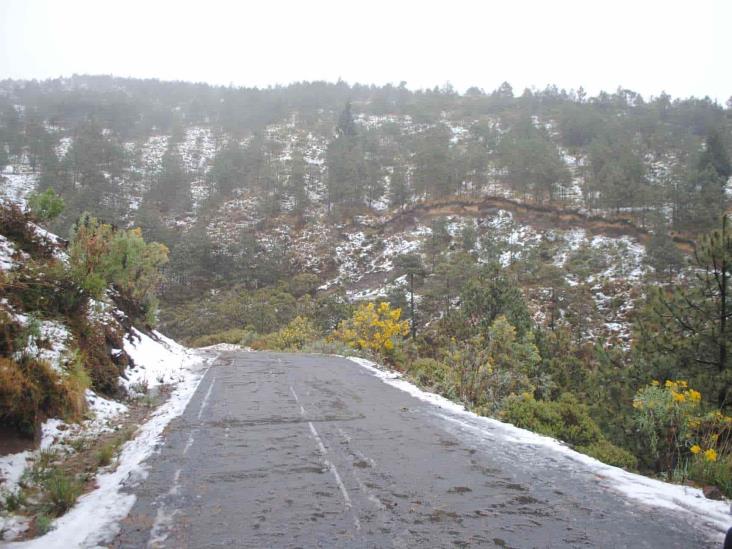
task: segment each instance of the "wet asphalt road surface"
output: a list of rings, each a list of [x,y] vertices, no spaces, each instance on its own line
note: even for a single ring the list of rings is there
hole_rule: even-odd
[[[584,547],[675,548],[716,547],[699,526],[690,524],[686,515],[642,505],[613,491],[596,474],[569,458],[545,448],[511,442],[500,431],[426,403],[382,382],[367,370],[345,359],[293,354],[231,352],[223,353],[206,373],[185,413],[169,425],[163,447],[149,460],[150,472],[147,480],[132,490],[138,498],[113,546],[190,548],[209,547],[533,547]]]

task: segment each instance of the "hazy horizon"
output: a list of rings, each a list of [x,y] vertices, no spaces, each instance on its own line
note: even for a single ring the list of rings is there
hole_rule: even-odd
[[[458,92],[474,86],[489,92],[507,80],[519,95],[524,88],[543,89],[549,84],[568,90],[582,87],[591,95],[621,87],[640,93],[646,98],[666,92],[674,97],[709,97],[723,104],[732,96],[732,82],[726,57],[732,49],[732,33],[725,32],[724,23],[732,19],[732,3],[721,0],[704,0],[698,3],[649,1],[639,5],[623,0],[604,10],[573,0],[549,3],[524,0],[507,6],[457,0],[442,7],[409,2],[391,3],[379,0],[366,6],[322,0],[306,4],[288,1],[243,4],[217,0],[204,3],[160,1],[147,6],[142,0],[103,3],[84,0],[60,3],[49,0],[7,0],[0,4],[0,78],[41,80],[83,74],[182,81],[261,88],[304,81],[324,81],[382,85],[406,82],[409,89],[425,89],[450,83]]]

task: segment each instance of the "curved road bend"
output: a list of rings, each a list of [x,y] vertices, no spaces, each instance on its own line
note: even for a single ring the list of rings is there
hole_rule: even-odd
[[[415,398],[382,382],[367,370],[345,359],[295,354],[227,352],[209,369],[183,415],[170,424],[162,450],[149,459],[150,477],[132,490],[138,497],[113,546],[121,548],[286,547],[592,547],[665,548],[717,547],[686,516],[640,504],[604,487],[595,474],[569,458],[545,448],[513,443],[481,423],[480,433],[467,419]]]

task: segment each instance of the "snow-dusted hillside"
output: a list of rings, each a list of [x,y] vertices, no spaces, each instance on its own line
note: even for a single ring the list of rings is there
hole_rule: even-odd
[[[473,116],[447,111],[431,122],[417,121],[410,114],[355,114],[354,125],[377,148],[390,151],[382,171],[379,191],[349,223],[329,215],[327,151],[333,136],[334,113],[321,110],[313,121],[296,111],[258,131],[234,136],[204,123],[189,124],[173,135],[154,131],[150,135],[123,143],[128,167],[122,176],[128,224],[161,174],[166,151],[174,149],[181,158],[192,201],[190,212],[162,213],[162,222],[180,239],[203,226],[216,252],[238,258],[243,252],[236,246],[244,239],[255,239],[258,245],[252,263],[267,257],[274,250],[288,249],[297,270],[319,275],[321,292],[342,288],[348,297],[356,300],[382,298],[405,282],[393,263],[400,254],[417,252],[426,258],[425,243],[430,234],[430,222],[437,217],[446,217],[453,240],[448,249],[459,249],[459,233],[466,224],[472,223],[479,237],[473,250],[466,250],[484,260],[481,239],[490,238],[505,250],[499,260],[504,267],[541,251],[544,260],[561,271],[563,287],[587,287],[592,297],[592,321],[583,334],[586,339],[601,338],[609,342],[629,343],[629,320],[640,281],[648,271],[643,243],[634,234],[620,235],[581,223],[554,226],[551,220],[522,215],[507,207],[489,211],[418,211],[404,224],[390,222],[404,209],[390,207],[390,178],[397,166],[412,175],[415,168],[414,153],[405,151],[402,141],[417,140],[437,129],[448,133],[451,147],[469,147],[480,141],[481,132],[489,131],[500,137],[507,134],[506,120],[494,115]],[[215,195],[211,172],[216,157],[232,140],[247,147],[256,142],[262,146],[272,184],[277,189],[279,205],[274,210],[264,190],[243,185],[228,196],[208,202]],[[584,213],[593,191],[588,185],[588,154],[557,145],[557,150],[571,178],[559,187],[556,207]],[[528,198],[515,192],[505,182],[504,174],[489,154],[485,168],[486,180],[477,187],[472,180],[462,182],[466,198],[474,199],[502,197],[520,203]],[[2,195],[22,201],[38,179],[24,156],[6,168]],[[671,153],[664,156],[648,155],[642,159],[650,182],[659,185],[680,160]],[[295,195],[289,184],[293,158],[301,156],[305,164],[304,184],[308,202],[294,214]],[[538,323],[549,322],[548,297],[554,289],[535,285],[525,289]],[[554,118],[534,114],[532,124],[559,144],[561,136]],[[61,162],[73,148],[74,136],[64,128],[54,129],[62,136],[56,151]],[[404,208],[408,210],[425,196],[412,194]],[[595,209],[593,215],[617,215]]]

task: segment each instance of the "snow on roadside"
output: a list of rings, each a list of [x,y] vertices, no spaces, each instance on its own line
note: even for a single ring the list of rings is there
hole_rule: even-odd
[[[176,342],[155,331],[155,335],[160,341],[156,341],[149,336],[134,328],[124,339],[124,349],[134,362],[135,368],[128,368],[125,374],[126,379],[120,381],[128,390],[140,384],[145,385],[149,388],[168,383],[174,383],[182,380],[186,375],[191,358],[195,356],[187,349]]]
[[[245,351],[252,352],[252,349],[249,347],[228,343],[220,343],[204,347],[196,349],[199,351],[215,351],[222,352],[231,351]]]
[[[38,450],[61,449],[67,440],[76,439],[82,437],[91,438],[106,432],[115,431],[115,419],[128,409],[125,404],[104,398],[87,389],[86,394],[88,419],[78,424],[67,424],[59,418],[52,418],[45,420],[41,426],[41,438]],[[0,456],[0,490],[9,493],[15,493],[24,470],[29,467],[37,456],[37,451],[26,450],[18,453]],[[10,535],[22,533],[23,529],[11,528],[11,526],[21,526],[17,519],[23,518],[11,516],[0,516],[0,532],[5,530]]]
[[[87,413],[90,418],[80,424],[67,424],[59,418],[48,419],[41,425],[41,436],[40,449],[46,450],[59,445],[70,439],[78,438],[82,436],[86,438],[93,438],[107,432],[113,432],[116,427],[116,419],[128,410],[127,406],[123,403],[105,398],[88,389],[85,394],[87,405]]]
[[[151,373],[154,380],[167,376],[166,370],[174,372],[178,383],[170,397],[138,431],[135,437],[123,446],[115,470],[97,475],[96,480],[97,488],[81,497],[70,511],[56,520],[51,531],[44,536],[25,542],[9,543],[7,547],[20,548],[43,548],[94,547],[110,542],[118,530],[118,522],[126,516],[135,501],[135,495],[120,492],[122,487],[144,479],[147,474],[142,463],[161,445],[163,431],[171,420],[183,413],[205,373],[204,365],[213,360],[183,347],[158,333],[159,343],[148,336],[135,330],[135,335],[140,338],[135,344],[126,342],[124,347],[133,353],[140,374],[127,376],[133,380],[141,380]],[[102,400],[94,401],[92,406],[103,418],[115,413],[114,406]]]
[[[0,457],[0,478],[2,488],[10,492],[14,492],[17,485],[25,469],[28,458],[33,454],[29,450],[17,453]]]
[[[437,394],[424,391],[397,373],[381,369],[373,361],[349,355],[348,359],[371,372],[384,382],[421,400],[440,407],[456,415],[468,418],[478,425],[483,424],[493,429],[500,428],[505,439],[518,444],[529,444],[543,447],[564,455],[589,468],[610,487],[630,498],[634,499],[648,505],[689,513],[701,523],[711,523],[719,534],[723,534],[732,524],[729,502],[706,499],[701,489],[669,483],[625,471],[620,468],[608,465],[568,447],[556,439],[535,433],[495,419],[476,415],[472,412],[465,410],[463,406]]]

